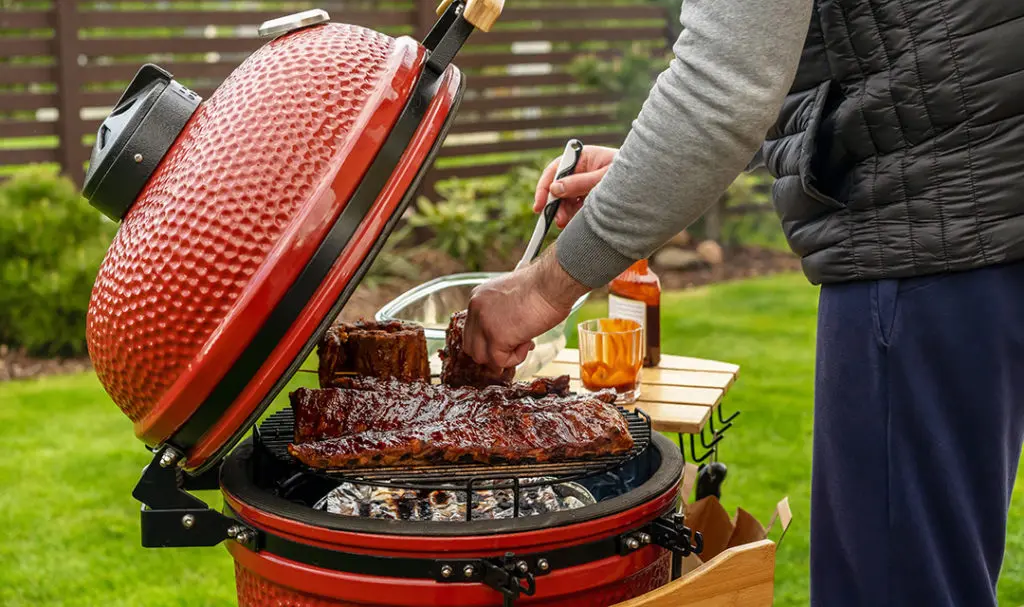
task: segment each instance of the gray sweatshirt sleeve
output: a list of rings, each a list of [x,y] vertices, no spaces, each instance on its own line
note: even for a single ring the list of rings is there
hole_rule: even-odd
[[[727,189],[737,176],[759,160],[757,153],[793,81],[809,25],[813,0],[684,0],[680,19],[684,29],[673,49],[675,55],[669,66],[658,78],[608,172],[557,240],[558,263],[576,280],[593,289],[605,285],[637,259],[644,258],[699,218]]]

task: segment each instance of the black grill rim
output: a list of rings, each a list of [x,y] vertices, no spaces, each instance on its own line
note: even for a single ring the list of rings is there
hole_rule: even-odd
[[[648,480],[638,487],[624,494],[604,500],[596,504],[576,509],[527,517],[498,520],[477,520],[460,522],[402,521],[339,516],[289,501],[257,486],[254,480],[256,471],[264,462],[257,463],[252,437],[248,438],[225,459],[220,472],[221,489],[240,502],[259,511],[281,517],[299,523],[329,530],[399,536],[434,537],[453,537],[509,534],[566,526],[611,516],[637,507],[665,494],[679,483],[683,468],[683,459],[678,446],[660,433],[653,432],[648,450],[658,458],[657,468]]]

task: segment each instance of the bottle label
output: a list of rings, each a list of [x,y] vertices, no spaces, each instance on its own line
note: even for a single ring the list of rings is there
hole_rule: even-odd
[[[646,311],[647,306],[644,302],[618,296],[613,294],[609,294],[608,299],[608,314],[610,318],[618,318],[632,320],[638,322],[644,329],[646,334]]]

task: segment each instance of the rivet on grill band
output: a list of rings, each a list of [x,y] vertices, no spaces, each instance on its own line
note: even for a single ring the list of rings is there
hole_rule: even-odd
[[[635,550],[639,548],[640,544],[640,542],[635,538],[630,538],[627,542],[627,547],[632,550]]]
[[[463,573],[466,578],[470,578],[474,575],[475,571],[474,567],[471,565],[466,565],[463,570]]]
[[[640,542],[641,544],[646,545],[650,543],[651,541],[651,537],[649,534],[645,533],[641,533],[639,536]]]
[[[140,163],[142,162],[144,158],[142,154],[138,153],[136,153],[133,158],[136,163]]]
[[[195,522],[195,518],[192,514],[187,514],[182,517],[181,524],[186,529],[192,528]]]
[[[443,578],[450,578],[453,573],[452,567],[448,565],[444,565],[441,569],[441,574]]]
[[[537,564],[539,569],[542,571],[546,571],[548,570],[550,566],[547,560],[545,559],[539,559]]]
[[[517,566],[518,570],[523,573],[527,573],[529,568],[528,565],[525,561],[518,561]]]

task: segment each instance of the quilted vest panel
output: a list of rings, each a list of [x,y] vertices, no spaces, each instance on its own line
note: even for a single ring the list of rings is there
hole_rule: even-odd
[[[918,275],[969,269],[1024,259],[1024,55],[1019,44],[1024,37],[1024,1],[1011,0],[817,0],[797,77],[762,150],[767,168],[776,179],[772,195],[789,244],[801,258],[806,276],[815,284]]]

